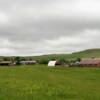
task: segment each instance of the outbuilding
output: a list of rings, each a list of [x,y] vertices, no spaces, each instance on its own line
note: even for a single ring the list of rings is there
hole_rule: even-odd
[[[85,59],[80,61],[80,66],[84,66],[83,67],[85,66],[92,67],[100,67],[100,59]]]
[[[12,62],[10,61],[1,61],[0,64],[0,66],[8,66],[12,65]]]
[[[20,63],[23,65],[32,65],[37,64],[37,61],[21,61]]]
[[[53,67],[57,65],[61,65],[61,62],[54,60],[56,61],[49,61],[48,64],[49,67]]]

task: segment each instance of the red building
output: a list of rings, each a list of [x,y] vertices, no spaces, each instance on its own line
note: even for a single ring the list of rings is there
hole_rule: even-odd
[[[100,67],[100,59],[85,59],[80,62],[80,66],[86,67],[84,66],[93,67]]]

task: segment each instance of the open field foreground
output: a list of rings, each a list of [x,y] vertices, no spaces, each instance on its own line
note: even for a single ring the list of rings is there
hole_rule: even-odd
[[[98,68],[49,68],[45,66],[37,65],[38,66],[33,66],[7,67],[0,67],[0,100],[100,100],[100,69]]]

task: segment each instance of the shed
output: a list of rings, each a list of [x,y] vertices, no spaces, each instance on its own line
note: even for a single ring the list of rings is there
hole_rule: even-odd
[[[37,63],[37,61],[21,61],[20,63],[24,65],[33,65]]]
[[[61,65],[61,62],[57,61],[49,61],[48,64],[49,67],[53,67],[57,65]]]
[[[1,61],[0,64],[2,66],[8,66],[12,65],[12,62],[10,61]]]

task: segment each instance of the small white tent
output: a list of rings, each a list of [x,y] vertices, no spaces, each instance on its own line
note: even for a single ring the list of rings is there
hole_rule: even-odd
[[[57,61],[49,61],[48,66],[50,67],[54,67],[55,66]]]

